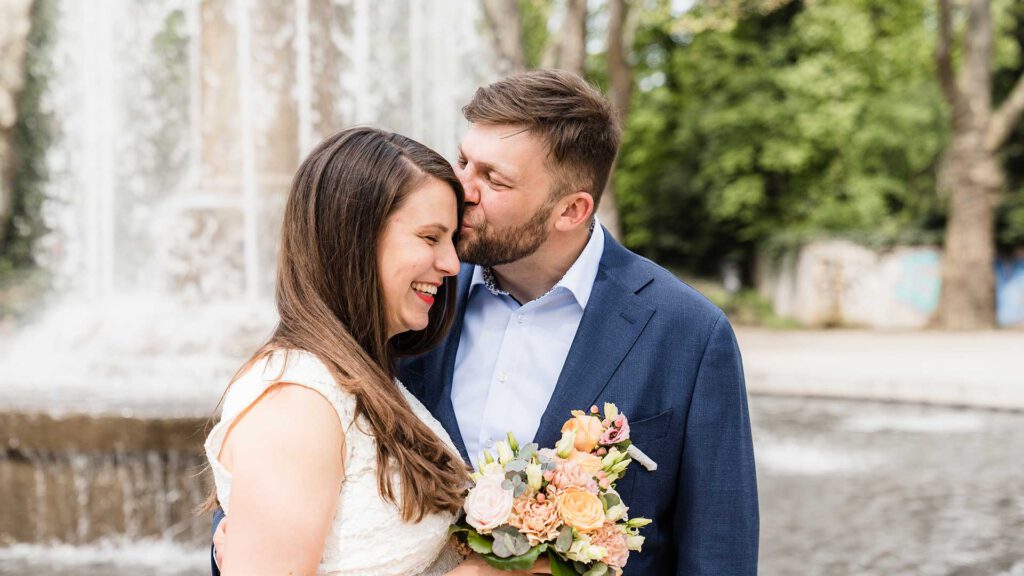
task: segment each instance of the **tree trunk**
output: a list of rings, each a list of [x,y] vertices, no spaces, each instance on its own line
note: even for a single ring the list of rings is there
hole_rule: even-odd
[[[24,83],[24,62],[31,20],[30,16],[32,0],[7,0],[0,3],[0,22],[4,23],[0,28],[0,254],[4,248],[4,231],[9,217],[13,198],[12,182],[14,163],[12,155],[12,137],[17,118],[16,104],[18,95]]]
[[[995,326],[996,296],[995,273],[995,209],[1005,183],[1005,174],[998,153],[1024,111],[1024,76],[1020,79],[1011,94],[993,114],[991,107],[991,65],[993,34],[990,0],[971,0],[964,47],[963,66],[958,77],[954,74],[952,64],[952,10],[950,0],[938,0],[940,20],[936,59],[939,82],[951,111],[953,137],[940,165],[940,188],[949,196],[949,208],[942,263],[942,288],[936,319],[939,326],[953,330],[985,329]]]
[[[517,73],[525,70],[525,62],[522,32],[522,22],[519,7],[517,0],[482,0],[481,4],[499,61],[498,72],[503,76]]]
[[[585,72],[587,4],[587,0],[565,0],[564,11],[560,31],[549,43],[542,59],[542,67],[567,70],[583,76]]]
[[[1003,183],[1003,173],[998,158],[980,145],[984,134],[977,130],[965,130],[953,133],[951,145],[945,156],[943,171],[949,195],[949,207],[942,265],[942,288],[938,311],[938,323],[944,328],[958,330],[984,329],[993,327],[995,316],[995,264],[994,217],[996,199]]]
[[[611,0],[609,6],[609,15],[607,49],[608,76],[610,81],[610,98],[617,111],[619,119],[624,128],[630,110],[633,85],[633,74],[628,58],[629,50],[632,44],[633,26],[636,21],[635,17],[631,18],[629,12],[629,3],[625,0]],[[609,177],[598,211],[598,217],[614,237],[621,240],[621,224],[616,202],[613,179]]]

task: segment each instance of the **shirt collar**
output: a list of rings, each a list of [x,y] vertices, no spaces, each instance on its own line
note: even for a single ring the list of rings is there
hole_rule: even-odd
[[[581,254],[561,279],[542,298],[560,288],[566,289],[574,296],[581,308],[585,309],[590,297],[604,249],[604,232],[596,215],[592,221],[590,237]],[[493,271],[490,267],[476,266],[472,278],[470,288],[471,293],[479,285],[483,285],[492,294],[496,296],[510,296],[507,292],[498,287]]]

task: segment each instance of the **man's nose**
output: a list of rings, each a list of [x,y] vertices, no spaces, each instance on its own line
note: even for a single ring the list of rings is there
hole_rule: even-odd
[[[479,188],[471,181],[464,181],[463,186],[465,194],[465,204],[478,204],[480,199]]]

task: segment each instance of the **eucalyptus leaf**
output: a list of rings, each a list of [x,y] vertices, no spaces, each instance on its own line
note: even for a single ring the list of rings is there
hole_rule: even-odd
[[[505,468],[506,472],[521,472],[525,471],[528,463],[524,460],[516,459],[511,461],[507,464]]]
[[[601,499],[605,502],[606,509],[610,508],[622,503],[622,499],[615,494],[609,492],[601,495]]]
[[[513,557],[501,558],[491,554],[482,555],[485,561],[491,566],[501,570],[510,571],[522,571],[529,570],[536,561],[540,554],[547,550],[547,545],[543,543],[528,549],[525,553]]]
[[[586,572],[585,571],[584,576],[605,576],[608,572],[608,567],[605,563],[597,562]]]
[[[528,552],[531,547],[526,536],[521,533],[515,528],[509,525],[505,524],[492,531],[492,537],[494,538],[493,553],[497,556],[503,558],[509,558],[515,556],[519,556]]]
[[[573,539],[573,528],[567,525],[563,525],[559,532],[559,534],[554,545],[555,548],[558,552],[565,553],[570,549]]]

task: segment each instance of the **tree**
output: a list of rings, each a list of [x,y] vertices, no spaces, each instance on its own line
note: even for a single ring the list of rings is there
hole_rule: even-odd
[[[931,240],[941,232],[941,207],[935,195],[935,165],[945,142],[946,120],[942,99],[932,68],[934,34],[925,25],[931,0],[835,0],[828,2],[763,2],[755,9],[732,10],[736,1],[711,9],[703,3],[686,15],[673,12],[670,4],[659,14],[646,14],[637,33],[634,71],[637,83],[616,179],[627,245],[652,259],[699,274],[716,274],[723,259],[740,260],[750,278],[755,254],[763,249],[823,235],[848,237],[876,245]]]
[[[1006,181],[1000,153],[1024,113],[1024,74],[1019,77],[1009,95],[997,109],[992,109],[992,63],[994,32],[990,0],[969,0],[961,70],[958,76],[953,70],[953,11],[950,0],[938,0],[939,30],[935,54],[937,74],[943,94],[950,108],[951,141],[943,157],[940,173],[940,187],[950,197],[942,267],[942,287],[937,318],[940,326],[951,329],[979,329],[993,327],[995,320],[995,280],[993,266],[995,258],[995,211]]]

